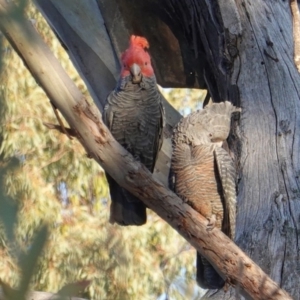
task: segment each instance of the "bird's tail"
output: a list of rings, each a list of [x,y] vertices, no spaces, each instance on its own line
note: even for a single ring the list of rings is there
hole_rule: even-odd
[[[133,225],[137,226],[145,224],[147,220],[146,207],[144,203],[136,197],[121,187],[107,174],[106,175],[109,185],[111,197],[110,216],[110,223],[116,223],[120,225],[125,226]]]
[[[196,279],[198,284],[201,288],[208,289],[220,289],[224,286],[225,282],[222,278],[213,267],[201,254],[197,252],[197,258],[196,267],[197,271],[196,274]]]

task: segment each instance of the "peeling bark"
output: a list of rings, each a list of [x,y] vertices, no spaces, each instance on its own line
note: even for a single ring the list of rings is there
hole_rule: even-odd
[[[293,19],[293,29],[294,49],[294,58],[295,64],[298,70],[299,73],[300,71],[300,16],[299,9],[298,5],[297,0],[290,0],[290,7]]]

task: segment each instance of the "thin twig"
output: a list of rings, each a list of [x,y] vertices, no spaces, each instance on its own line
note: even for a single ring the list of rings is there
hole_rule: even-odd
[[[71,140],[72,138],[73,137],[77,137],[75,130],[74,130],[70,128],[62,127],[62,126],[51,123],[43,122],[43,125],[50,129],[59,131],[61,133],[66,134]]]
[[[63,133],[67,135],[70,140],[72,140],[73,139],[69,133],[66,129],[60,117],[57,109],[54,104],[50,101],[52,107],[56,117],[60,125],[61,131]]]

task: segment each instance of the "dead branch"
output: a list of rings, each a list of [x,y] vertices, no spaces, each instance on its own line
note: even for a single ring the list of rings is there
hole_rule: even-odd
[[[73,129],[60,126],[60,125],[53,124],[51,123],[43,122],[43,125],[49,129],[56,130],[63,134],[66,134],[69,138],[74,137],[76,137],[76,133]]]
[[[290,0],[290,7],[292,15],[293,27],[294,50],[294,61],[296,66],[298,70],[299,73],[300,71],[300,16],[299,9],[298,5],[297,0]]]

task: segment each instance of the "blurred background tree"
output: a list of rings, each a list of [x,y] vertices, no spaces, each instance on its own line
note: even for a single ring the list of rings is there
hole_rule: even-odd
[[[150,212],[146,226],[125,228],[108,223],[109,201],[109,193],[103,170],[92,160],[87,157],[85,151],[76,139],[70,140],[64,135],[44,127],[43,122],[57,123],[51,106],[46,96],[27,70],[18,56],[2,36],[2,66],[0,78],[1,124],[1,143],[0,154],[3,162],[15,156],[19,161],[19,166],[6,174],[5,187],[8,193],[19,205],[18,223],[15,229],[17,243],[12,250],[7,236],[2,232],[0,238],[0,280],[16,288],[20,277],[17,256],[18,251],[26,251],[30,249],[34,233],[45,222],[50,230],[50,237],[39,263],[32,282],[31,289],[55,292],[67,283],[82,280],[90,280],[91,284],[83,296],[92,299],[198,299],[201,293],[194,280],[195,255],[194,249],[169,226],[155,214]],[[87,94],[85,85],[75,70],[62,46],[40,14],[30,2],[25,12],[81,91]],[[201,108],[206,92],[200,90],[178,89],[164,89],[163,93],[173,106],[185,115],[196,109]]]

